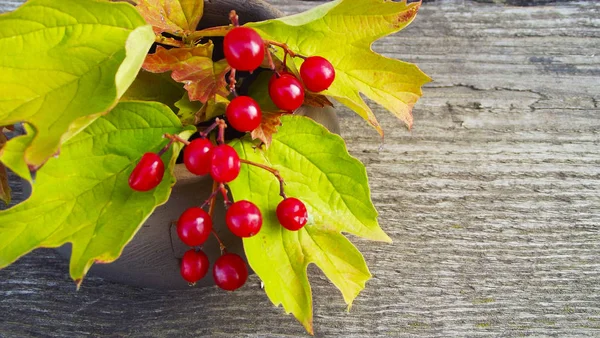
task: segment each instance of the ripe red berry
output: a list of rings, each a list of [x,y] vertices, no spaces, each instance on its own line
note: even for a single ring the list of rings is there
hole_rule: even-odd
[[[199,138],[192,141],[185,147],[184,152],[184,163],[187,169],[192,173],[198,175],[205,175],[209,173],[210,169],[210,165],[211,161],[210,152],[214,146],[208,139]]]
[[[262,117],[262,113],[259,105],[255,100],[248,96],[238,96],[231,101],[227,107],[226,114],[229,124],[235,129],[241,132],[248,132],[254,130],[260,125]]]
[[[232,253],[226,253],[217,259],[213,267],[213,277],[216,285],[225,290],[229,291],[233,291],[243,286],[247,279],[248,275],[248,270],[244,261],[240,256]]]
[[[331,63],[325,58],[318,56],[312,56],[305,59],[300,69],[300,75],[307,89],[314,92],[320,92],[329,88],[335,78],[335,71]]]
[[[211,156],[211,165],[210,174],[214,180],[220,183],[227,183],[232,181],[239,175],[241,163],[238,155],[232,147],[228,145],[220,145],[213,148]]]
[[[293,111],[300,107],[304,100],[304,88],[298,79],[294,76],[290,74],[283,74],[278,77],[275,73],[274,78],[272,78],[269,85],[269,94],[272,100],[277,107],[283,110],[289,111]]]
[[[195,283],[204,277],[207,273],[209,269],[210,264],[209,260],[207,256],[204,252],[200,251],[195,251],[192,249],[185,252],[181,260],[180,267],[180,271],[181,275],[187,282],[191,283]]]
[[[260,230],[262,226],[262,214],[256,205],[251,202],[244,200],[233,203],[227,210],[225,217],[226,223],[231,232],[239,237],[251,237],[257,234]]]
[[[232,68],[243,71],[252,71],[260,66],[264,58],[265,53],[264,42],[258,33],[251,28],[245,27],[235,27],[225,35],[224,42],[224,54],[227,61]]]
[[[189,246],[198,246],[203,244],[208,238],[213,226],[211,217],[206,211],[198,207],[193,207],[184,211],[177,221],[177,233],[182,242]]]
[[[303,202],[295,198],[286,198],[277,206],[276,213],[279,221],[281,225],[287,229],[292,231],[296,231],[302,228],[306,224],[308,220],[308,216],[306,207]]]
[[[144,192],[152,189],[159,185],[163,178],[165,169],[163,161],[157,153],[145,153],[130,175],[128,183],[133,190]]]

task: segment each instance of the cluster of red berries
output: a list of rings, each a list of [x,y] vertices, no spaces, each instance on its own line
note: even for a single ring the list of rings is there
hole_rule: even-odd
[[[239,174],[242,163],[260,167],[274,174],[280,182],[282,199],[277,207],[276,214],[281,225],[288,230],[296,231],[302,228],[308,221],[307,209],[303,202],[296,198],[288,198],[283,191],[283,180],[275,169],[263,165],[240,159],[235,149],[224,143],[224,129],[226,125],[224,121],[217,119],[216,123],[201,134],[201,138],[189,142],[170,135],[171,142],[158,153],[145,153],[129,177],[129,184],[132,189],[138,191],[149,191],[159,185],[163,178],[165,167],[160,157],[175,140],[185,143],[183,161],[187,169],[195,175],[209,175],[219,184],[209,199],[200,207],[192,207],[184,211],[177,221],[177,234],[181,241],[188,246],[197,248],[203,245],[212,233],[220,240],[213,230],[213,223],[210,213],[202,208],[214,202],[217,193],[221,191],[227,207],[225,222],[230,231],[237,236],[244,238],[251,237],[259,233],[263,222],[262,213],[254,203],[245,200],[229,202],[226,184],[236,179]],[[253,71],[262,64],[265,54],[265,42],[253,29],[245,27],[236,27],[229,31],[224,40],[224,49],[226,60],[232,68],[232,75],[229,81],[235,81],[235,70]],[[269,84],[269,94],[276,106],[283,110],[292,112],[302,105],[304,98],[304,86],[293,74],[286,72],[275,72]],[[248,132],[257,128],[261,122],[262,114],[259,105],[249,96],[237,96],[234,82],[230,88],[235,97],[226,108],[226,119],[232,127],[241,132]],[[244,285],[248,275],[246,264],[240,256],[232,253],[224,253],[214,263],[212,273],[216,284],[223,289],[232,291]],[[335,74],[333,67],[326,59],[319,57],[305,58],[299,73],[308,90],[318,92],[328,88],[334,80]],[[201,249],[190,249],[182,256],[180,268],[182,277],[190,283],[195,283],[204,277],[208,272],[210,264],[208,257]],[[206,136],[216,127],[220,128],[217,144],[213,144]]]
[[[284,44],[276,44],[284,48],[286,55],[290,53],[304,59],[300,69],[300,76],[304,85],[298,80],[295,75],[287,71],[275,72],[269,83],[269,96],[278,108],[285,111],[292,112],[300,107],[304,101],[305,92],[304,87],[313,92],[320,92],[329,88],[335,79],[335,70],[331,63],[324,58],[319,56],[303,57],[289,51]],[[236,27],[227,33],[224,40],[224,52],[227,62],[233,69],[245,71],[253,71],[262,65],[265,54],[265,42],[256,31],[247,27]],[[244,124],[238,128],[232,123],[233,127],[241,131],[251,131],[260,125],[260,110],[255,101],[248,97],[240,96],[231,101],[240,116],[242,111],[248,110],[251,112],[246,114],[247,118],[243,120]],[[236,113],[227,109],[227,118]],[[266,44],[274,44],[272,41]],[[274,66],[270,66],[275,70]]]
[[[251,237],[259,233],[263,222],[262,213],[253,202],[242,200],[230,203],[225,185],[239,176],[242,161],[233,147],[225,144],[216,145],[206,138],[199,138],[187,143],[184,149],[184,164],[189,171],[197,175],[210,174],[214,181],[220,184],[202,207],[191,207],[184,211],[177,221],[177,234],[182,242],[191,247],[201,247],[208,239],[213,229],[213,222],[211,216],[203,207],[208,204],[213,203],[216,193],[221,192],[228,208],[225,217],[225,222],[230,231],[237,236],[244,238]],[[227,253],[218,258],[213,266],[213,277],[217,285],[223,289],[232,291],[242,286],[247,279],[248,271],[245,263],[241,257],[232,253]],[[154,189],[162,180],[164,173],[164,164],[159,153],[146,153],[130,175],[129,184],[132,189],[138,191],[148,191]],[[279,203],[276,212],[277,218],[283,227],[292,231],[300,230],[308,221],[307,208],[301,200],[289,197]],[[181,259],[181,276],[190,283],[195,283],[207,274],[210,263],[207,256],[199,249],[189,249]],[[245,161],[251,165],[255,163]]]

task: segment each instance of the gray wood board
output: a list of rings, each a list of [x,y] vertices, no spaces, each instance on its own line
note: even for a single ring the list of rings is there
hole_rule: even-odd
[[[387,133],[382,150],[377,134],[351,112],[341,109],[343,134],[351,152],[367,165],[375,203],[380,212],[380,223],[395,241],[389,245],[354,239],[375,275],[347,313],[341,296],[316,267],[309,268],[314,294],[316,336],[600,336],[600,118],[600,3],[593,0],[527,7],[460,0],[426,2],[414,23],[399,34],[376,43],[375,49],[386,55],[416,63],[435,80],[424,89],[424,97],[415,108],[415,128],[409,133],[392,115],[378,108],[374,108]],[[68,265],[51,250],[38,250],[0,272],[0,336],[156,336],[293,336],[305,334],[299,323],[269,302],[256,275],[240,290],[230,294],[214,289],[167,292],[132,288],[89,276],[78,293],[68,276]],[[317,2],[271,1],[288,14],[312,8]],[[12,10],[22,1],[0,0],[0,11]]]

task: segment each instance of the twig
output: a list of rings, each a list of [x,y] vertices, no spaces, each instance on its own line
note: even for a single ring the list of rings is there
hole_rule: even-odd
[[[287,198],[287,197],[284,191],[285,182],[283,178],[280,174],[278,170],[275,169],[265,165],[247,160],[243,159],[240,159],[240,162],[243,163],[261,168],[271,173],[278,179],[280,186],[280,196],[285,199]]]
[[[172,140],[171,138],[169,141],[157,154],[159,157],[163,155],[163,154],[167,152],[174,142],[173,138]]]
[[[217,143],[222,144],[226,143],[225,142],[225,130],[227,127],[227,125],[224,120],[216,118],[216,123],[218,123],[219,131],[217,139]]]
[[[230,92],[235,96],[233,97],[237,97],[237,95],[236,86],[237,82],[235,78],[236,74],[236,69],[234,68],[232,68],[230,72],[229,79],[229,88]]]
[[[239,25],[239,17],[236,12],[235,10],[231,10],[229,15],[229,19],[232,24],[234,27],[238,27]]]
[[[212,189],[213,193],[211,194],[208,213],[212,220],[214,213],[214,209],[217,192],[220,190],[219,187],[219,183],[215,181],[213,181],[213,185]],[[216,239],[218,241],[221,253],[222,255],[226,250],[226,246],[225,246],[215,230],[214,231],[214,227],[211,231],[213,235]]]
[[[177,135],[165,134],[164,133],[164,137],[170,140],[170,144],[171,144],[175,141],[183,143],[185,145],[189,145],[190,142],[189,141],[182,138]]]
[[[274,41],[270,40],[264,40],[265,43],[269,45],[277,46],[283,49],[285,53],[289,54],[292,57],[298,57],[304,59],[308,58],[307,57],[300,54],[296,53],[290,49],[287,45],[287,44]]]
[[[229,200],[228,196],[228,192],[227,189],[226,189],[224,184],[221,183],[219,186],[219,190],[220,190],[224,200],[224,202],[227,207],[231,205],[233,203]]]

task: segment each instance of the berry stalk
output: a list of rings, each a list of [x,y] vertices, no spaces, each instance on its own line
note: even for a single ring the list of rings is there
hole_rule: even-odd
[[[191,143],[189,141],[182,138],[177,135],[165,134],[164,133],[164,138],[166,138],[170,140],[171,141],[170,144],[171,144],[176,141],[182,143],[187,146],[188,145]]]
[[[264,40],[265,44],[279,47],[283,49],[285,53],[290,55],[292,57],[298,57],[304,59],[308,58],[307,57],[295,52],[288,47],[287,44],[271,40]]]
[[[243,159],[240,159],[240,162],[249,165],[255,166],[265,170],[271,173],[276,177],[279,182],[280,186],[280,196],[284,199],[288,198],[287,197],[284,191],[285,182],[283,178],[280,174],[278,170],[268,166],[258,163]]]
[[[214,207],[217,193],[219,190],[219,186],[220,184],[214,180],[212,189],[213,191],[210,198],[209,199],[209,207],[208,214],[209,214],[211,218],[213,218],[214,212]],[[211,232],[219,244],[220,250],[222,255],[226,251],[226,247],[220,238],[217,233],[213,228]]]

